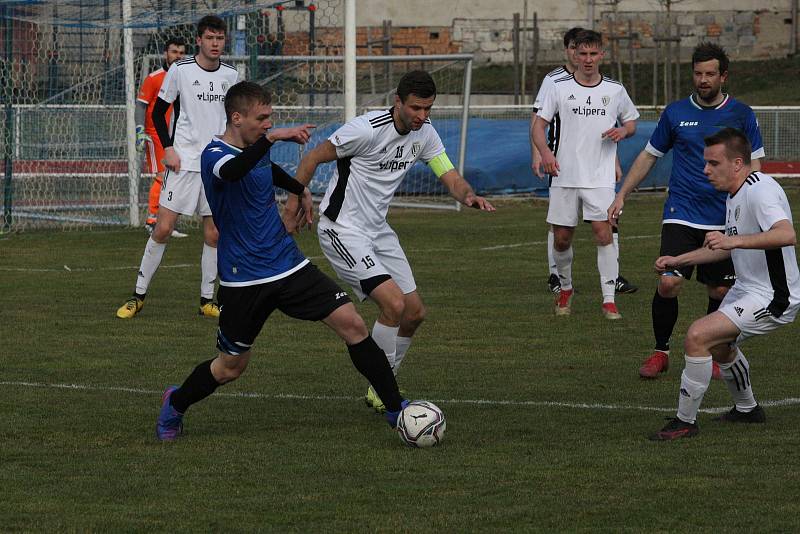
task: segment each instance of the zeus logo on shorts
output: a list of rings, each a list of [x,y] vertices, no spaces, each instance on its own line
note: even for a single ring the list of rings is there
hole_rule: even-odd
[[[339,300],[339,299],[347,297],[347,293],[345,292],[337,292],[335,295],[335,300]]]

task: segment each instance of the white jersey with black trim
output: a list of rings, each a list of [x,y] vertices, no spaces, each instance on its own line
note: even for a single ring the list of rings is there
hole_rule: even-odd
[[[618,124],[637,119],[640,115],[622,84],[604,76],[593,86],[580,85],[573,74],[565,73],[560,77],[555,78],[553,88],[546,95],[537,115],[550,123],[558,116],[558,122],[552,148],[560,168],[558,175],[552,177],[552,186],[586,188],[615,187],[615,170],[616,144],[613,140],[601,137],[603,133]]]
[[[347,227],[355,228],[365,232],[376,231],[385,225],[388,207],[394,194],[408,171],[417,160],[428,162],[445,151],[441,139],[428,119],[419,130],[401,134],[394,128],[393,109],[369,112],[355,118],[338,129],[329,137],[329,141],[336,147],[337,159],[336,169],[329,183],[319,210],[330,220]]]
[[[534,101],[533,109],[533,113],[537,113],[541,108],[547,94],[551,91],[554,86],[554,80],[570,74],[564,66],[555,69],[546,74],[543,78]]]
[[[225,129],[226,117],[224,107],[225,95],[230,87],[238,81],[238,73],[233,66],[221,62],[215,70],[209,71],[197,64],[195,57],[190,57],[174,63],[168,70],[158,96],[169,103],[177,102],[179,111],[173,130],[173,146],[181,161],[181,169],[199,172],[201,168],[200,159],[203,150],[212,140],[215,135],[221,135]]]
[[[775,317],[780,317],[788,309],[794,313],[800,303],[800,275],[794,246],[786,246],[779,249],[766,250],[758,249],[735,249],[730,251],[736,274],[735,288],[759,295],[770,301],[767,309]],[[750,235],[768,231],[777,221],[786,220],[792,223],[791,209],[785,193],[779,184],[770,176],[760,172],[752,172],[735,195],[728,195],[726,202],[726,219],[725,230],[727,235]]]

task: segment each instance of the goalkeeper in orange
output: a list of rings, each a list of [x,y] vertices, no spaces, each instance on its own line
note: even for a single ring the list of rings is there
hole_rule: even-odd
[[[164,157],[164,150],[159,140],[151,115],[167,70],[174,62],[183,58],[186,51],[186,47],[183,41],[177,38],[169,38],[164,46],[163,66],[149,74],[143,82],[138,94],[135,113],[136,133],[136,148],[138,152],[146,152],[146,172],[155,174],[155,178],[150,188],[148,202],[148,212],[145,227],[151,234],[156,222],[165,168],[162,161]],[[174,229],[171,236],[177,238],[186,237],[186,235]],[[172,109],[171,105],[167,111],[166,120],[169,125]]]

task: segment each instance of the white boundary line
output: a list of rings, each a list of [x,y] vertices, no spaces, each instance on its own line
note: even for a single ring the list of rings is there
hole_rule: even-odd
[[[80,267],[72,268],[64,264],[62,268],[34,268],[12,267],[0,267],[0,272],[50,273],[55,272],[92,272],[115,271],[137,270],[139,266],[125,266],[100,268]],[[547,241],[534,241],[532,242],[525,242],[491,246],[478,248],[479,251],[489,251],[523,247],[547,245]],[[423,252],[438,252],[460,250],[465,249],[457,248],[442,248],[408,249],[408,252],[414,253]],[[168,265],[163,265],[158,268],[162,269],[174,269],[198,267],[200,264],[185,263],[180,264]],[[620,240],[651,239],[660,237],[660,233],[656,235],[637,235],[621,237]],[[318,260],[323,258],[323,256],[306,256],[311,260]],[[590,241],[590,238],[573,239],[577,242],[584,241]]]
[[[676,407],[656,407],[636,405],[589,403],[576,403],[556,401],[494,400],[486,399],[429,399],[433,402],[445,404],[496,406],[549,407],[588,410],[667,412],[674,412]],[[0,386],[9,386],[65,390],[120,392],[157,397],[163,392],[149,389],[118,386],[98,386],[78,384],[68,384],[15,381],[0,381]],[[249,398],[275,400],[328,401],[359,401],[361,397],[322,395],[277,394],[268,394],[253,392],[223,393],[214,393],[218,397],[241,398]],[[793,406],[800,404],[800,398],[791,397],[773,401],[760,401],[760,406],[771,407]],[[717,414],[726,412],[730,409],[729,405],[725,407],[706,408],[700,409],[701,413]]]

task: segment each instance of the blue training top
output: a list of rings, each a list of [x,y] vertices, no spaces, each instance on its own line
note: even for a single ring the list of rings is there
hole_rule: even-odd
[[[723,229],[725,224],[725,203],[728,192],[718,192],[711,185],[703,172],[705,164],[703,156],[705,138],[726,127],[736,128],[744,133],[752,144],[752,159],[763,158],[765,154],[757,120],[751,108],[727,95],[719,105],[712,107],[701,106],[695,99],[695,94],[685,99],[671,103],[664,110],[645,150],[659,158],[674,147],[672,168],[669,184],[669,191],[663,213],[663,223],[677,223],[701,229]]]
[[[269,151],[240,181],[224,181],[219,176],[219,169],[227,161],[239,154],[241,150],[215,137],[204,150],[201,157],[201,174],[204,188],[219,234],[217,254],[220,285],[237,287],[260,284],[284,278],[307,264],[307,260],[285,228],[276,205]]]

